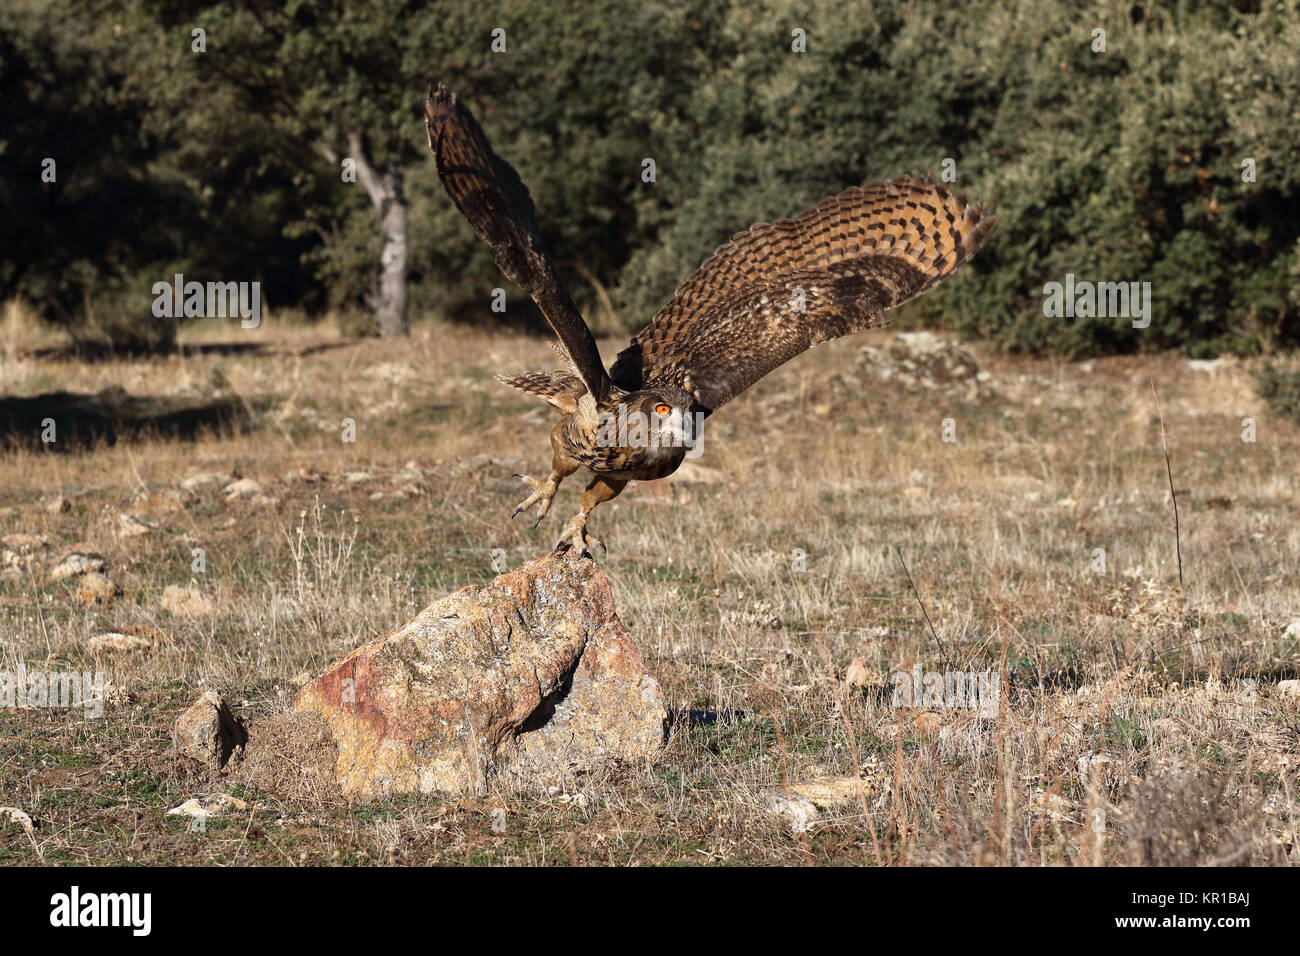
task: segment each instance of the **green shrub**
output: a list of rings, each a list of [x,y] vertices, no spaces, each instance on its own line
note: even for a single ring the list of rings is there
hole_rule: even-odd
[[[1300,370],[1296,369],[1289,370],[1281,368],[1275,363],[1269,362],[1260,366],[1255,375],[1255,387],[1257,395],[1266,401],[1272,412],[1295,423],[1300,425]]]
[[[268,300],[311,311],[366,309],[379,251],[376,214],[359,185],[344,185],[324,146],[360,126],[375,160],[404,168],[412,309],[482,320],[492,288],[509,286],[441,188],[424,144],[419,111],[427,81],[441,78],[460,93],[532,191],[541,225],[578,304],[607,330],[639,328],[713,249],[753,223],[793,215],[822,197],[872,179],[957,170],[956,189],[982,201],[1000,224],[972,266],[903,313],[1014,350],[1075,355],[1179,347],[1196,356],[1259,352],[1300,338],[1300,0],[1189,0],[1173,5],[1105,5],[1088,12],[1067,0],[916,1],[728,0],[695,8],[654,0],[539,5],[528,0],[413,6],[400,0],[330,0],[281,8],[199,2],[78,4],[72,0],[11,0],[0,15],[0,114],[0,204],[8,219],[0,240],[0,300],[19,295],[67,325],[106,311],[119,293],[129,299],[141,277],[263,280]],[[1122,318],[1062,319],[1043,316],[1043,286],[1071,274],[1090,281],[1151,282],[1153,321],[1141,330]],[[42,191],[33,172],[47,151],[60,156],[61,187]],[[192,55],[186,39],[193,23],[209,23],[209,53]],[[536,321],[535,310],[510,286],[510,321]],[[490,32],[507,30],[507,53],[490,52]],[[807,52],[791,50],[794,29],[806,31]],[[656,161],[656,182],[642,181],[644,159]],[[1106,51],[1093,52],[1095,29],[1106,30]]]

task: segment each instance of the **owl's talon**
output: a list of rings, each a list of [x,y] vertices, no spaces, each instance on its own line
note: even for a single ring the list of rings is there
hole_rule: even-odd
[[[516,507],[512,513],[511,520],[533,505],[538,503],[538,512],[533,527],[535,528],[548,512],[551,503],[558,489],[559,482],[553,478],[543,479],[535,479],[525,475],[517,474],[513,476],[519,478],[534,489],[533,493]]]
[[[572,550],[577,552],[579,556],[593,557],[593,547],[599,546],[603,557],[607,556],[607,550],[602,541],[587,533],[585,515],[579,514],[569,521],[565,527],[556,546],[555,551],[560,553]]]

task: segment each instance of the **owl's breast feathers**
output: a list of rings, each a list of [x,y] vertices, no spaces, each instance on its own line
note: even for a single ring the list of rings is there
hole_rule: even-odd
[[[618,479],[646,481],[666,477],[679,467],[690,449],[683,444],[662,435],[636,406],[623,403],[618,397],[601,405],[594,420],[580,414],[572,415],[562,421],[555,434],[569,456],[596,474]]]

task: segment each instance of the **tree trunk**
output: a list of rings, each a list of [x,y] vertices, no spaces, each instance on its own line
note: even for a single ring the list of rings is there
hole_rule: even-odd
[[[381,177],[368,160],[359,133],[351,133],[348,137],[349,152],[356,163],[358,177],[379,215],[383,237],[377,298],[374,305],[381,333],[384,337],[409,335],[407,303],[407,208],[403,187],[403,174],[396,162],[390,164],[386,173]]]

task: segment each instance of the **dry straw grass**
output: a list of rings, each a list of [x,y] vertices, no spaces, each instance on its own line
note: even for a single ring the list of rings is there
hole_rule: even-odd
[[[1005,864],[1278,863],[1294,861],[1300,708],[1276,689],[1296,668],[1300,538],[1296,476],[1300,429],[1271,417],[1250,394],[1248,369],[1227,363],[1204,372],[1171,355],[1074,364],[982,357],[991,378],[978,390],[914,391],[873,377],[853,341],[818,350],[773,375],[710,422],[703,458],[669,481],[634,487],[593,518],[621,611],[679,712],[663,761],[581,781],[561,793],[513,788],[453,802],[413,799],[347,807],[303,770],[301,755],[249,754],[243,773],[212,780],[168,753],[170,722],[205,687],[217,687],[252,724],[281,722],[303,677],[456,587],[489,580],[494,547],[514,566],[548,548],[582,485],[571,482],[538,532],[506,520],[521,491],[510,473],[545,467],[550,410],[495,384],[495,371],[550,366],[544,341],[423,322],[410,341],[339,340],[325,330],[267,320],[259,330],[188,329],[175,357],[90,363],[24,348],[31,330],[11,309],[4,321],[4,396],[122,388],[135,395],[239,396],[253,413],[248,430],[146,438],[60,452],[17,446],[0,457],[0,533],[42,535],[47,545],[16,549],[0,588],[0,669],[106,670],[113,688],[103,721],[47,709],[0,710],[0,791],[38,823],[32,834],[0,825],[2,862],[728,863]],[[891,707],[891,673],[946,668],[999,673],[1003,694],[995,714]],[[121,596],[90,604],[46,573],[72,547],[103,553]],[[242,796],[251,808],[193,832],[166,809],[216,789]],[[167,585],[195,586],[216,605],[203,617],[174,616],[159,605]],[[228,502],[218,482],[179,494],[180,482],[205,471],[255,479],[261,494]],[[1153,380],[1159,391],[1180,513],[1181,590]],[[147,637],[148,652],[95,657],[86,639],[107,630]],[[146,517],[155,530],[123,537],[121,513]],[[1258,443],[1241,442],[1241,418],[1257,418]],[[808,814],[797,790],[831,795]],[[942,419],[955,420],[958,443],[940,441]],[[356,443],[340,441],[343,418],[356,421]],[[193,548],[206,553],[205,572],[193,571]]]

